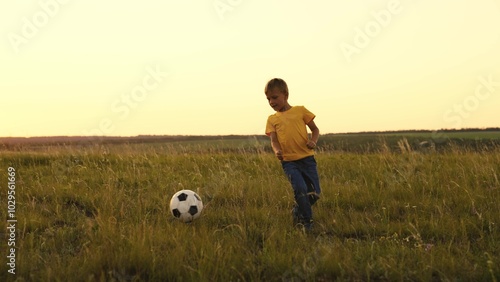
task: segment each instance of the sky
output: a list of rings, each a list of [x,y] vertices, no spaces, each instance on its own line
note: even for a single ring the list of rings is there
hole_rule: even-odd
[[[63,0],[40,0],[36,1],[2,1],[0,5],[0,136],[7,137],[106,135],[111,136],[264,134],[266,119],[274,110],[268,105],[264,92],[265,83],[276,76],[288,82],[290,105],[303,105],[316,115],[315,122],[322,133],[422,129],[435,130],[443,128],[500,127],[500,0],[351,0],[284,1],[213,0],[193,1],[168,0],[131,1]]]

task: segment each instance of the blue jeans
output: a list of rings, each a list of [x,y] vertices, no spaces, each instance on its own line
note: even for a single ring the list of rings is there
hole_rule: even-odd
[[[312,221],[312,211],[311,207],[316,201],[318,197],[307,196],[314,192],[318,196],[320,195],[321,191],[317,169],[317,164],[313,155],[308,157],[294,161],[282,161],[282,167],[290,182],[294,192],[295,199],[298,209],[299,217],[306,222]]]

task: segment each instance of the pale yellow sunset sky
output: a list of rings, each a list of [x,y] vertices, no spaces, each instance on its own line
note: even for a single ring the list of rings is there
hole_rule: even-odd
[[[263,92],[266,82],[273,77],[283,78],[289,85],[291,105],[303,105],[317,115],[316,122],[322,133],[416,129],[500,127],[500,0],[391,0],[269,1],[223,0],[185,1],[178,0],[120,1],[41,0],[37,1],[2,1],[0,5],[0,91],[1,95],[0,136],[96,135],[131,136],[142,134],[178,134],[201,135],[236,134],[264,134],[266,117],[273,113]]]

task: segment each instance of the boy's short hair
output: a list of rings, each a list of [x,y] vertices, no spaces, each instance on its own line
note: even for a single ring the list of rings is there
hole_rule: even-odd
[[[286,83],[283,79],[277,78],[272,78],[267,84],[265,88],[265,94],[266,94],[276,88],[283,93],[287,95],[288,95],[288,88]]]

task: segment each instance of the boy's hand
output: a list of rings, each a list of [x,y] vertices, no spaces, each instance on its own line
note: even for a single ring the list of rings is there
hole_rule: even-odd
[[[310,140],[309,140],[306,145],[309,149],[314,149],[316,147],[316,143],[314,141]]]
[[[283,154],[281,150],[277,150],[275,153],[276,157],[281,161],[283,160]]]

